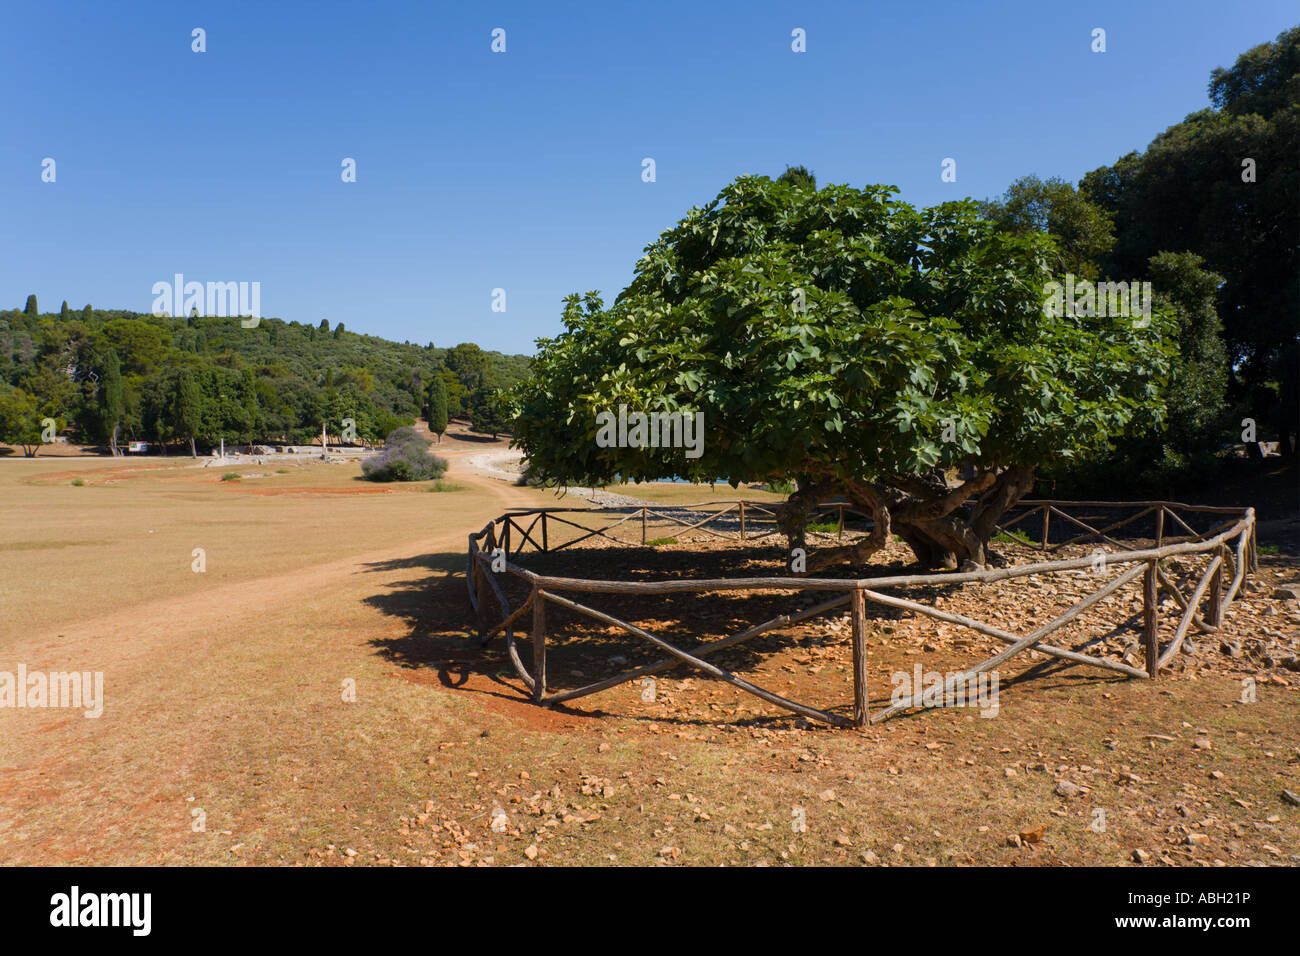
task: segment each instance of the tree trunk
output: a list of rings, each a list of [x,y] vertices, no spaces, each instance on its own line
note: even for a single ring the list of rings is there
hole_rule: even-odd
[[[193,458],[197,458],[194,436],[189,436],[189,441],[191,456]]]
[[[887,546],[891,530],[891,514],[886,500],[869,484],[852,483],[846,491],[847,495],[856,507],[872,515],[872,532],[856,544],[821,549],[809,558],[808,567],[810,571],[818,571],[837,563],[847,562],[854,566],[867,563],[871,556]]]
[[[838,489],[830,482],[809,483],[801,481],[797,490],[784,502],[774,507],[778,527],[787,540],[788,548],[791,552],[796,548],[803,548],[806,552],[805,527],[811,514],[824,499],[834,494]]]
[[[821,549],[808,557],[807,568],[811,572],[842,562],[862,564],[887,545],[890,533],[896,534],[913,550],[919,564],[926,568],[971,568],[1006,562],[987,545],[1000,517],[1034,487],[1034,468],[1017,466],[1002,470],[977,471],[955,487],[950,487],[941,471],[879,483],[855,482],[805,484],[777,509],[777,525],[787,538],[790,548],[805,547],[804,527],[810,515],[822,501],[836,493],[843,493],[860,509],[872,515],[873,532],[855,544]]]

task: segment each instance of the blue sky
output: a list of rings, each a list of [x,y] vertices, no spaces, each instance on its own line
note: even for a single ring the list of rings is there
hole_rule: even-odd
[[[468,341],[506,352],[532,352],[534,338],[559,332],[560,299],[569,292],[600,288],[610,300],[627,282],[645,244],[740,173],[779,174],[788,163],[810,166],[821,183],[893,183],[912,204],[995,195],[1023,173],[1074,179],[1134,148],[1207,102],[1208,72],[1298,22],[1295,1],[1075,3],[471,3],[65,2],[6,3],[0,14],[0,305],[18,308],[32,291],[46,310],[86,304],[149,311],[152,285],[181,271],[189,281],[260,281],[262,314],[442,346]],[[957,183],[940,182],[940,161],[957,159]],[[1107,53],[1090,52],[1092,28],[1107,30]],[[343,158],[357,160],[357,183],[340,181]],[[506,53],[491,53],[491,30],[506,29]],[[206,29],[207,53],[190,51],[194,27]],[[492,289],[505,288],[507,312],[491,312]],[[45,157],[56,159],[57,182],[40,181]],[[806,30],[807,53],[791,52],[794,28]],[[645,156],[656,160],[656,182],[640,178]]]

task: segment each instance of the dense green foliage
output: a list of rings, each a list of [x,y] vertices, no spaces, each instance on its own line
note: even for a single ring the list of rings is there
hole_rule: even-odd
[[[1096,280],[1099,275],[1098,262],[1114,244],[1112,216],[1103,209],[1090,201],[1071,185],[1058,178],[1043,180],[1031,174],[1014,182],[1002,197],[981,204],[981,213],[1008,231],[1022,235],[1034,232],[1046,233],[1057,239],[1053,268],[1058,274],[1072,273],[1081,278]]]
[[[362,462],[363,477],[372,481],[417,481],[441,478],[446,473],[447,460],[428,454],[429,441],[409,427],[399,427],[387,435],[383,452]]]
[[[1190,252],[1200,256],[1207,268],[1223,277],[1215,299],[1226,348],[1227,394],[1236,405],[1236,420],[1247,414],[1281,440],[1300,430],[1300,352],[1296,341],[1300,330],[1300,26],[1242,54],[1231,68],[1213,70],[1209,85],[1211,105],[1164,131],[1141,153],[1133,152],[1084,176],[1080,190],[1114,219],[1115,241],[1100,263],[1104,274],[1127,277],[1141,273],[1152,258],[1163,252]],[[1253,183],[1245,167],[1253,159]]]
[[[36,399],[24,391],[10,387],[0,386],[0,435],[8,436],[8,441],[22,446],[26,455],[33,456],[41,440],[41,415]]]
[[[567,299],[562,336],[541,340],[533,376],[514,391],[515,435],[539,477],[556,481],[608,482],[619,476],[640,480],[675,474],[703,481],[800,481],[782,520],[792,540],[799,540],[800,515],[828,495],[842,493],[876,516],[877,538],[894,528],[927,565],[982,560],[995,518],[1032,486],[1034,469],[1105,447],[1138,415],[1159,419],[1171,359],[1175,320],[1161,309],[1143,329],[1126,316],[1045,315],[1043,290],[1057,252],[1055,241],[1037,231],[1018,236],[979,216],[975,202],[953,202],[920,211],[898,200],[890,187],[807,186],[742,176],[647,247],[632,284],[607,308],[595,292]],[[703,412],[704,452],[692,459],[679,448],[600,447],[596,415],[622,406],[646,412]],[[883,541],[875,539],[862,549],[832,549],[825,559],[862,558]],[[944,471],[958,467],[971,476],[953,491],[945,485]],[[976,495],[974,511],[959,510]]]
[[[67,314],[37,314],[34,295],[24,311],[0,311],[0,409],[0,441],[23,442],[42,417],[51,417],[75,442],[111,444],[115,424],[118,443],[141,439],[159,443],[310,442],[325,425],[333,436],[342,432],[345,418],[354,419],[358,439],[376,440],[423,413],[430,383],[440,378],[448,393],[448,415],[465,415],[468,396],[477,391],[490,396],[527,375],[527,358],[484,351],[468,343],[448,350],[393,342],[334,328],[264,318],[252,329],[231,318],[179,318],[87,308]]]

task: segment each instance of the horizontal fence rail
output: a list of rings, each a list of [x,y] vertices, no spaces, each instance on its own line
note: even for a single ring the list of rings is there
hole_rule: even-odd
[[[1097,542],[1112,546],[1086,556],[974,571],[882,576],[856,579],[774,576],[653,581],[590,579],[540,574],[512,561],[526,551],[553,553],[597,536],[627,546],[647,545],[650,523],[716,539],[759,542],[778,533],[775,510],[753,501],[734,500],[689,505],[511,509],[468,537],[466,580],[470,605],[476,616],[480,647],[502,633],[510,661],[536,703],[549,707],[685,665],[793,713],[836,726],[862,727],[926,705],[922,691],[869,714],[866,686],[866,604],[870,602],[967,628],[1008,645],[996,654],[947,679],[945,693],[1027,651],[1136,678],[1156,678],[1180,650],[1191,627],[1213,634],[1249,572],[1257,571],[1255,510],[1202,506],[1163,501],[1130,502],[1023,500],[1009,510],[994,532],[1050,556],[1065,547]],[[705,658],[778,628],[793,625],[847,605],[850,609],[854,698],[850,717],[793,701],[720,668]],[[833,595],[812,607],[779,616],[687,651],[632,623],[556,592],[585,594],[646,595],[739,591],[829,592]],[[1045,625],[1024,636],[882,590],[995,582],[1099,567],[1119,572]],[[637,636],[665,655],[660,660],[563,692],[547,694],[548,603]],[[1076,617],[1141,577],[1145,668],[1044,642]],[[846,503],[830,502],[813,512],[809,524],[834,517],[836,531],[808,531],[808,543],[868,532],[870,516]],[[1209,559],[1190,595],[1184,594],[1161,562],[1201,554]],[[1159,640],[1159,613],[1162,588],[1181,612],[1172,637],[1162,650]],[[531,609],[532,670],[524,664],[513,631]],[[528,588],[527,597],[513,610],[497,576],[508,575]],[[1140,530],[1153,546],[1139,547],[1114,537],[1112,532]],[[1200,532],[1191,525],[1203,516],[1225,519]],[[640,533],[638,542],[609,533],[629,526]]]

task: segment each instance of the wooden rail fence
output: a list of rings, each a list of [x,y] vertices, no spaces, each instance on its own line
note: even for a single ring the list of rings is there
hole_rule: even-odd
[[[1256,570],[1255,510],[1196,506],[1164,501],[1121,502],[1025,500],[1009,511],[997,531],[1051,555],[1066,546],[1098,541],[1117,549],[1087,556],[985,570],[845,579],[781,576],[642,582],[571,578],[539,574],[512,561],[530,545],[535,552],[555,552],[597,536],[627,545],[646,544],[650,520],[717,538],[755,542],[777,533],[774,511],[752,501],[711,502],[699,505],[513,509],[468,537],[467,586],[481,645],[503,633],[509,658],[536,703],[549,706],[593,694],[685,664],[788,711],[833,725],[861,727],[925,705],[921,691],[870,714],[866,683],[866,602],[908,611],[939,621],[962,626],[1008,645],[998,653],[946,679],[944,698],[980,675],[1028,651],[1137,678],[1156,678],[1181,648],[1190,628],[1214,633],[1248,573]],[[850,608],[854,699],[849,717],[788,699],[716,666],[705,658],[778,628],[792,625],[846,605]],[[722,591],[826,592],[832,596],[810,608],[788,613],[686,651],[643,628],[558,593],[640,595]],[[1106,573],[1119,572],[1045,625],[1024,636],[884,591],[918,587],[993,582],[1097,567],[1100,559]],[[666,655],[660,660],[563,692],[547,694],[547,604],[562,607],[624,631],[648,643]],[[1085,611],[1141,577],[1145,668],[1047,643],[1046,639]],[[1169,558],[1208,554],[1208,564],[1187,596],[1161,565]],[[835,515],[838,531],[809,534],[809,539],[845,536],[847,520],[870,520],[848,504],[832,503],[815,512],[813,519]],[[1171,638],[1162,649],[1159,640],[1160,589],[1164,588],[1181,612]],[[1153,547],[1136,547],[1111,534],[1145,519],[1153,525]],[[515,641],[514,629],[531,609],[532,669],[526,666]],[[513,610],[497,577],[510,574],[527,586],[528,596]],[[1222,516],[1226,519],[1199,533],[1184,518],[1194,515]],[[1055,544],[1049,542],[1053,518],[1079,532]],[[639,518],[640,541],[630,541],[609,533]],[[1111,523],[1079,518],[1078,513],[1133,511]],[[1041,541],[1011,531],[1037,518]],[[553,544],[552,528],[571,534],[574,528],[582,534]],[[605,527],[592,528],[573,519],[607,519]],[[708,512],[700,521],[692,520],[698,508]]]

